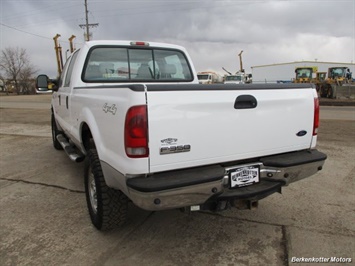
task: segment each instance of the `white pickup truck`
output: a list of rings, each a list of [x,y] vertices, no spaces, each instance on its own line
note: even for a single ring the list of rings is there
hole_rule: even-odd
[[[197,75],[190,57],[184,48],[176,45],[158,43],[119,41],[92,41],[84,44],[82,48],[75,51],[67,61],[60,78],[54,81],[52,104],[52,126],[53,144],[56,149],[64,149],[72,160],[78,162],[85,160],[85,187],[88,209],[93,224],[100,230],[105,230],[124,223],[129,200],[142,209],[154,211],[176,208],[192,211],[197,210],[217,211],[236,207],[241,209],[257,207],[258,200],[277,192],[284,186],[317,173],[323,165],[327,155],[315,150],[319,120],[319,107],[316,89],[310,84],[283,84],[245,85],[229,84],[207,85],[198,84]],[[48,87],[49,79],[45,74],[37,77],[37,87]]]

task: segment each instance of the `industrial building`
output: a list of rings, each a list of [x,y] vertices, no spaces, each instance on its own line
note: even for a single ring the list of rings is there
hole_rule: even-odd
[[[353,79],[355,75],[355,63],[326,62],[312,61],[297,61],[295,62],[283,63],[266,65],[254,66],[251,67],[252,71],[253,83],[268,83],[287,82],[291,82],[295,77],[295,71],[296,67],[313,67],[318,69],[317,72],[328,72],[328,68],[333,67],[348,67],[353,74]]]

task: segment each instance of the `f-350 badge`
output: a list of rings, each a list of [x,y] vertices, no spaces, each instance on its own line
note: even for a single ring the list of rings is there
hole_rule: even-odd
[[[182,145],[178,144],[178,139],[174,138],[168,138],[161,140],[160,155],[168,154],[184,152],[189,152],[191,149],[191,145],[189,144],[184,144]]]

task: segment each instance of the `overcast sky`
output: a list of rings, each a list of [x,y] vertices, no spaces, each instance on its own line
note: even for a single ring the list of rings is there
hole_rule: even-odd
[[[174,43],[186,47],[194,62],[197,71],[214,70],[224,75],[223,67],[232,72],[239,70],[239,62],[238,53],[243,50],[243,65],[247,72],[251,72],[251,66],[307,60],[315,61],[355,63],[355,0],[306,0],[272,1],[206,0],[202,1],[172,0],[125,0],[88,0],[89,23],[99,23],[99,26],[91,29],[93,39],[141,40]],[[84,40],[84,31],[78,24],[85,24],[85,13],[84,0],[0,0],[0,49],[11,47],[25,48],[33,63],[39,69],[39,73],[45,73],[52,77],[56,76],[56,61],[53,38],[58,32],[61,36],[60,43],[63,48],[63,58],[69,46],[68,39],[72,34],[76,35],[75,47],[79,49]]]

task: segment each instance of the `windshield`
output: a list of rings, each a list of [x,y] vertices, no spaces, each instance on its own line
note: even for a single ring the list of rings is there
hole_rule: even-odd
[[[241,76],[226,76],[226,81],[241,81]]]
[[[297,69],[296,72],[296,78],[311,78],[312,72],[312,70],[307,68],[308,69]]]
[[[198,75],[198,79],[201,80],[205,80],[209,79],[209,75]]]
[[[341,77],[345,76],[345,68],[335,68],[331,69],[331,77],[333,78],[337,77]]]
[[[86,82],[121,82],[138,81],[157,82],[161,81],[165,82],[170,81],[191,81],[193,77],[186,58],[182,51],[174,50],[140,48],[114,47],[101,47],[95,47],[89,52],[83,72],[83,80]]]

